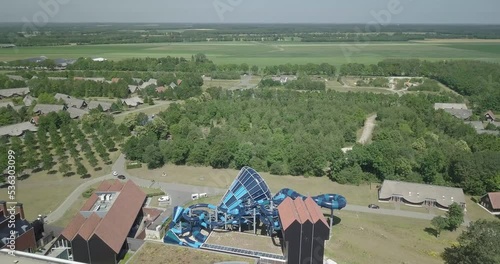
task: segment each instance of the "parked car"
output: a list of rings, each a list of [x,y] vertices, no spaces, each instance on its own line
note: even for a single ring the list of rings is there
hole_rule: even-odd
[[[124,180],[126,177],[124,175],[120,175],[116,177],[119,179]]]
[[[163,202],[170,201],[170,197],[168,196],[161,196],[163,197],[159,197],[158,200],[159,202]]]
[[[380,207],[378,205],[374,204],[370,204],[369,203],[368,208],[375,209],[380,209]]]
[[[113,176],[117,176],[118,175],[117,171],[113,171]]]

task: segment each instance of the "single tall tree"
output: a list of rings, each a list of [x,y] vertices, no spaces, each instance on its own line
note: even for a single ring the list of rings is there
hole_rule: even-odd
[[[453,203],[449,208],[447,215],[448,228],[452,231],[455,231],[464,221],[464,212],[462,207],[456,203]]]
[[[431,221],[432,226],[433,226],[436,231],[436,237],[440,237],[439,236],[442,230],[446,228],[448,226],[448,222],[447,219],[441,216],[435,216]]]

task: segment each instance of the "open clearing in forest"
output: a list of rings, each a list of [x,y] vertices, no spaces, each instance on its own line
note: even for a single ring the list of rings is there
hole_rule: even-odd
[[[415,58],[435,61],[457,59],[471,59],[496,62],[500,62],[500,45],[493,41],[476,41],[464,40],[462,41],[434,41],[412,42],[379,42],[357,43],[325,43],[279,42],[231,42],[169,43],[135,44],[86,45],[33,47],[19,47],[12,49],[0,49],[0,61],[6,61],[41,56],[53,58],[103,57],[112,60],[120,60],[125,58],[136,57],[140,58],[174,56],[190,59],[192,54],[203,53],[217,64],[235,63],[239,64],[244,63],[261,66],[275,65],[288,63],[295,64],[318,63],[326,62],[338,66],[348,62],[366,63],[371,64],[387,58],[395,58],[408,59]]]

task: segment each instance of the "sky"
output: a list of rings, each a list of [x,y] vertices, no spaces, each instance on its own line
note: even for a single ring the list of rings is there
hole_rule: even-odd
[[[342,0],[175,0],[23,0],[0,0],[0,22],[29,22],[41,25],[45,23],[78,22],[89,22],[108,23],[112,22],[177,23],[358,23],[401,24],[415,23],[434,24],[500,24],[500,1],[495,0]]]

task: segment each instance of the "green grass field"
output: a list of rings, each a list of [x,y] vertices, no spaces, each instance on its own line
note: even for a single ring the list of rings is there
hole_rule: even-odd
[[[196,53],[204,53],[216,63],[244,63],[261,66],[282,64],[287,63],[298,64],[327,62],[338,66],[347,62],[374,63],[387,58],[415,58],[433,60],[456,59],[474,59],[487,61],[500,62],[500,41],[491,41],[487,42],[479,41],[455,41],[443,42],[425,41],[423,42],[401,42],[343,43],[312,43],[290,42],[222,42],[188,43],[128,44],[72,46],[36,47],[21,47],[13,49],[0,49],[0,61],[6,61],[41,56],[53,58],[103,57],[112,60],[118,60],[133,57],[154,57],[177,56],[189,58]]]

